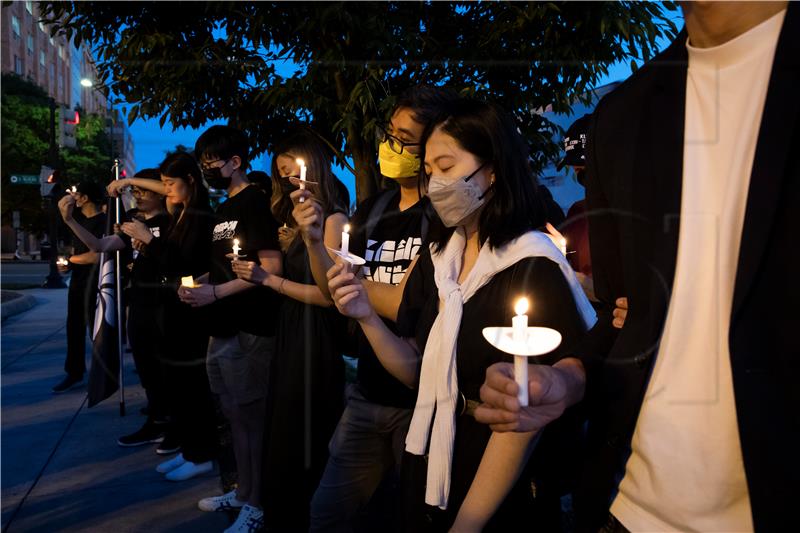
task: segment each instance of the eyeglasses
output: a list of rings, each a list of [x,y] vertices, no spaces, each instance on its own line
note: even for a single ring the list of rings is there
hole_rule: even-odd
[[[398,154],[402,154],[407,147],[417,147],[422,144],[419,142],[405,142],[393,135],[389,133],[386,126],[381,125],[376,127],[376,139],[379,144],[388,141],[388,144],[391,150]]]
[[[131,195],[135,198],[141,198],[145,196],[150,191],[140,189],[138,188],[131,188]]]
[[[207,170],[213,168],[212,165],[219,162],[224,161],[225,165],[229,161],[231,160],[229,159],[216,159],[218,160],[208,161],[204,162],[206,163],[201,163],[201,169],[203,170]]]

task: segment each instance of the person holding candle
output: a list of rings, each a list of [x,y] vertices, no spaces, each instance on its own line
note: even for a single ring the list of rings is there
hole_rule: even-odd
[[[460,99],[429,125],[423,138],[423,158],[429,198],[440,219],[431,225],[429,246],[423,251],[409,275],[397,314],[400,337],[392,332],[377,315],[360,280],[337,264],[328,273],[328,284],[339,311],[356,319],[383,365],[404,384],[417,389],[417,399],[406,442],[403,470],[406,531],[507,531],[532,518],[543,531],[559,529],[563,471],[550,470],[555,454],[565,451],[581,428],[575,416],[568,416],[542,436],[532,460],[528,461],[535,434],[496,434],[472,418],[470,406],[477,400],[486,369],[498,361],[510,361],[512,357],[493,347],[481,337],[484,326],[511,326],[514,302],[523,295],[533,304],[527,315],[530,325],[558,329],[564,340],[560,348],[540,361],[556,363],[595,320],[594,312],[563,255],[547,236],[536,230],[545,224],[546,214],[535,182],[527,163],[528,148],[516,129],[514,120],[493,104]]]
[[[194,157],[184,152],[169,154],[159,167],[160,181],[137,178],[127,178],[113,181],[108,187],[109,194],[115,195],[125,187],[132,186],[153,191],[165,197],[172,219],[167,233],[156,236],[140,221],[125,222],[120,230],[140,244],[141,251],[158,263],[159,284],[156,320],[158,327],[155,342],[168,395],[168,406],[175,434],[169,434],[159,448],[163,454],[181,451],[178,455],[158,465],[156,469],[170,481],[182,481],[211,471],[216,453],[216,430],[213,401],[209,387],[205,363],[209,329],[207,311],[181,302],[177,293],[182,277],[190,275],[202,284],[207,281],[204,276],[209,270],[213,221],[207,189],[201,178],[201,172]]]
[[[455,93],[447,89],[422,85],[413,87],[399,95],[388,124],[381,126],[378,133],[378,157],[381,174],[392,186],[370,197],[359,205],[351,221],[349,251],[367,261],[358,271],[378,302],[391,299],[382,295],[382,290],[397,288],[422,248],[431,217],[435,217],[419,180],[421,138],[426,125],[438,115],[446,104],[458,98]],[[384,369],[361,330],[356,326],[348,329],[358,362],[356,383],[348,387],[346,406],[331,443],[328,464],[312,501],[310,531],[348,531],[357,513],[367,506],[380,483],[387,478],[398,478],[404,442],[414,403],[414,392]],[[315,281],[323,292],[328,295],[326,272],[333,263],[321,239],[321,210],[315,202],[296,205],[294,213],[308,250]],[[386,526],[396,523],[397,517],[393,514],[382,517]],[[394,491],[384,491],[387,500],[396,500]],[[387,327],[394,328],[393,320],[386,319]],[[384,486],[397,486],[396,482]]]
[[[252,261],[235,261],[232,268],[242,278],[270,288],[272,292],[284,296],[277,328],[276,358],[272,373],[263,478],[264,487],[265,525],[277,531],[299,531],[307,529],[308,505],[328,457],[327,448],[331,435],[342,410],[344,383],[344,367],[336,336],[345,328],[342,319],[314,283],[304,243],[298,236],[287,249],[282,275],[274,275]],[[306,191],[314,193],[314,199],[324,207],[324,242],[333,249],[340,249],[343,228],[347,220],[347,202],[341,201],[335,184],[337,180],[331,170],[331,158],[327,149],[312,132],[300,131],[289,136],[276,147],[271,173],[283,180],[299,175],[300,169],[296,160],[302,157],[307,167],[308,185]]]
[[[124,447],[135,446],[163,441],[166,428],[168,411],[161,368],[157,356],[157,348],[154,343],[159,326],[156,322],[159,278],[157,262],[150,256],[134,251],[133,266],[130,275],[130,285],[126,292],[126,299],[129,305],[128,332],[136,368],[148,401],[148,411],[146,423],[134,433],[120,437],[117,444]],[[131,239],[123,233],[102,237],[98,237],[72,219],[72,210],[76,200],[73,196],[65,196],[58,204],[65,222],[80,240],[93,252],[110,252],[132,247]],[[164,197],[158,193],[133,186],[132,191],[137,211],[136,217],[155,236],[166,235],[171,220],[164,207]],[[158,169],[144,169],[136,173],[135,178],[159,182],[160,176]]]
[[[67,258],[67,265],[58,265],[61,273],[71,272],[68,296],[67,328],[67,350],[64,369],[67,375],[51,389],[53,393],[63,393],[82,383],[86,368],[85,359],[87,325],[91,331],[94,319],[97,291],[97,264],[100,256],[86,246],[73,229],[73,254]],[[81,214],[80,220],[72,219],[72,209],[69,210],[69,218],[74,221],[75,228],[79,228],[96,238],[103,235],[106,225],[106,219],[99,206],[103,203],[103,189],[97,183],[90,181],[82,181],[62,201],[78,208]],[[55,242],[54,236],[50,239]]]
[[[237,488],[223,495],[204,498],[198,504],[200,510],[241,509],[236,521],[227,532],[247,531],[248,524],[259,524],[263,517],[261,506],[261,463],[269,374],[275,347],[275,338],[280,306],[278,294],[238,278],[232,269],[232,261],[253,260],[268,274],[277,276],[282,273],[282,256],[278,239],[278,224],[271,213],[268,197],[257,187],[250,184],[246,175],[250,151],[247,136],[235,127],[217,125],[206,130],[196,141],[195,152],[199,156],[204,178],[214,189],[226,189],[226,196],[216,209],[212,239],[211,262],[207,282],[195,287],[180,287],[179,294],[180,300],[194,307],[208,307],[210,336],[206,363],[211,390],[219,397],[223,413],[230,424],[238,481]]]

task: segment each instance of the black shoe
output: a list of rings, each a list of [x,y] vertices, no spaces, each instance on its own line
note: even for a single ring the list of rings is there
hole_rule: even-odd
[[[83,382],[83,376],[77,377],[67,375],[63,380],[52,388],[52,393],[62,393],[82,384]]]
[[[160,445],[156,449],[156,453],[159,455],[169,455],[181,451],[181,445],[174,436],[168,432],[164,434],[164,438]]]
[[[137,431],[129,435],[120,437],[117,442],[120,447],[132,447],[154,443],[161,443],[164,439],[164,431],[158,424],[148,421]]]

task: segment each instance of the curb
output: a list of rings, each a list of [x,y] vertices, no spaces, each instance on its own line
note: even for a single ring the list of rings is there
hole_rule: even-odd
[[[37,304],[36,300],[33,296],[26,294],[18,293],[20,296],[0,305],[1,320],[3,320],[33,308]],[[3,291],[6,292],[15,292],[13,291]]]

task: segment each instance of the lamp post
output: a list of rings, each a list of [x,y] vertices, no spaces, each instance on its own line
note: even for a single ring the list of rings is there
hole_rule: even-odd
[[[66,286],[58,270],[57,264],[58,246],[58,225],[56,203],[56,197],[61,189],[60,183],[56,182],[49,195],[43,197],[46,204],[48,219],[50,248],[49,259],[49,273],[43,284],[43,288],[65,288]],[[56,103],[53,97],[49,97],[50,119],[50,138],[49,145],[48,162],[54,173],[58,167],[58,151],[56,143]]]

